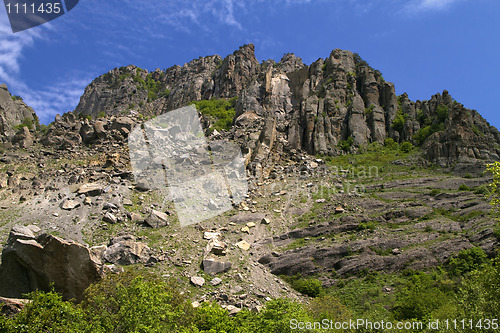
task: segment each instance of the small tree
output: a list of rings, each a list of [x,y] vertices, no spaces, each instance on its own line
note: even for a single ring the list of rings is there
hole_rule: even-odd
[[[490,186],[490,190],[491,204],[494,208],[496,210],[500,209],[500,192],[499,194],[500,188],[499,189],[500,181],[500,162],[497,161],[495,162],[487,165],[487,171],[493,174],[493,179],[492,183],[488,186]]]

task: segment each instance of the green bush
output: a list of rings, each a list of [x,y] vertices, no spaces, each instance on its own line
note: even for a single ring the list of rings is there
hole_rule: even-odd
[[[500,311],[500,263],[498,257],[493,264],[486,266],[480,270],[473,271],[469,275],[463,282],[457,294],[457,303],[460,310],[461,317],[476,320],[483,320],[486,318],[497,318]]]
[[[13,95],[12,94],[11,99],[15,101],[17,100],[21,100],[21,101],[23,100],[22,97],[21,97],[17,95]]]
[[[437,118],[440,123],[442,123],[447,119],[449,112],[448,108],[446,105],[440,104],[437,108],[436,110]]]
[[[63,301],[61,295],[53,291],[49,292],[34,292],[28,295],[31,300],[20,313],[10,319],[3,318],[3,324],[0,324],[0,331],[5,332],[62,332],[83,332],[87,324],[83,311],[70,302]]]
[[[489,195],[490,193],[490,191],[488,185],[484,184],[474,188],[473,191],[474,194],[483,195]]]
[[[430,193],[429,194],[429,195],[434,196],[435,196],[441,193],[442,192],[438,189],[432,189]]]
[[[235,110],[234,108],[236,103],[237,97],[230,99],[220,99],[202,100],[197,102],[193,102],[199,112],[209,117],[213,122],[211,129],[222,130],[230,130],[232,126],[234,115],[235,117]]]
[[[463,184],[459,186],[459,191],[470,191],[470,189],[467,185]]]
[[[397,320],[423,320],[431,318],[434,311],[438,310],[444,307],[448,304],[452,303],[453,299],[442,290],[431,275],[424,273],[417,273],[411,276],[406,284],[396,296],[396,304],[393,311]]]
[[[104,118],[106,115],[107,114],[103,111],[100,111],[97,116],[99,118]]]
[[[401,152],[406,153],[408,153],[412,151],[414,147],[413,146],[410,142],[406,142],[406,141],[402,143],[400,147]]]
[[[291,286],[297,291],[303,294],[307,295],[311,297],[315,297],[319,296],[322,292],[322,283],[318,279],[312,278],[307,278],[295,277],[291,279]]]
[[[89,322],[89,329],[94,332],[162,332],[178,330],[194,318],[194,310],[185,297],[179,292],[175,286],[167,283],[150,274],[123,273],[118,275],[111,275],[86,290],[84,300],[82,304]]]
[[[421,146],[425,141],[425,140],[433,134],[444,130],[444,128],[443,124],[438,124],[434,123],[431,125],[429,125],[420,129],[414,136],[415,141],[417,142],[418,146]]]
[[[17,131],[18,131],[24,127],[26,127],[31,130],[35,129],[34,128],[34,123],[32,119],[32,118],[27,117],[23,119],[23,121],[19,124],[14,126],[13,128]]]
[[[484,264],[488,262],[487,256],[482,248],[478,247],[474,247],[467,249],[463,250],[455,257],[450,259],[448,265],[450,269],[451,274],[454,275],[459,276],[477,269],[481,267]]]
[[[391,125],[393,129],[399,132],[400,132],[403,130],[406,120],[407,115],[403,114],[402,110],[399,109],[397,112],[396,116]]]
[[[493,232],[493,235],[498,239],[496,240],[500,241],[500,228],[496,228]]]
[[[396,150],[398,148],[398,144],[391,138],[386,138],[384,141],[384,146],[392,150]]]
[[[340,141],[338,145],[344,152],[348,152],[351,148],[354,142],[353,138],[352,137],[348,137],[347,140],[341,141]]]

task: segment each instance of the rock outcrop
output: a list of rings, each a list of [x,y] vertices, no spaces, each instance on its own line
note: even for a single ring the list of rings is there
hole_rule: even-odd
[[[2,253],[2,263],[0,267],[0,296],[15,298],[21,298],[23,294],[36,290],[50,290],[52,282],[56,291],[60,292],[65,299],[81,300],[84,290],[92,283],[101,278],[99,266],[94,260],[89,249],[75,242],[64,240],[58,237],[43,233],[37,236],[38,228],[34,226],[25,227],[17,225],[11,231],[7,244]]]
[[[1,83],[0,88],[0,136],[5,142],[5,139],[13,136],[17,131],[15,127],[23,123],[29,125],[34,129],[35,125],[38,124],[38,118],[33,109],[27,106],[20,97],[11,95],[6,85]]]

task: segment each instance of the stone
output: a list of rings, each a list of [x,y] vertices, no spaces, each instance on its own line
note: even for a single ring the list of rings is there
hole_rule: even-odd
[[[103,186],[99,184],[95,183],[89,183],[81,185],[77,190],[77,194],[84,194],[87,196],[96,196],[100,195],[103,191]]]
[[[205,279],[203,277],[193,276],[190,279],[191,283],[196,286],[201,287],[204,285],[205,281]]]
[[[210,240],[215,238],[219,238],[221,236],[220,232],[210,232],[206,231],[208,232],[204,232],[204,234],[203,238],[207,240]]]
[[[261,224],[267,225],[270,224],[270,220],[268,218],[264,218],[261,220]]]
[[[216,286],[222,283],[222,279],[221,279],[217,277],[215,278],[210,281],[211,285]]]
[[[207,253],[211,253],[210,252],[217,255],[226,255],[226,250],[227,246],[226,243],[225,243],[221,241],[216,238],[214,238],[210,240],[207,246],[206,251]]]
[[[256,226],[257,225],[253,222],[249,222],[245,225],[249,228],[251,228]]]
[[[143,220],[142,215],[138,213],[133,212],[131,213],[130,214],[130,220],[135,223],[137,223]]]
[[[152,228],[160,228],[169,225],[168,219],[168,215],[167,214],[153,209],[146,219],[144,220],[144,224]]]
[[[115,204],[107,202],[103,206],[103,210],[117,210],[118,208]]]
[[[339,206],[337,208],[336,206],[335,213],[336,214],[340,214],[345,212],[345,209]]]
[[[251,245],[247,242],[243,240],[235,244],[237,247],[243,250],[248,251],[250,249]]]
[[[61,208],[65,210],[71,210],[81,205],[80,204],[78,201],[70,199],[67,199],[69,200],[65,200],[61,205]]]
[[[116,224],[118,222],[118,218],[112,213],[107,211],[103,217],[103,221],[106,222],[113,224]]]
[[[193,308],[198,308],[200,305],[201,304],[197,301],[193,301],[191,304]]]
[[[210,274],[217,274],[223,272],[224,272],[230,269],[232,265],[232,263],[227,261],[221,261],[213,259],[204,259],[202,262],[203,269],[205,273]]]
[[[78,301],[82,299],[83,291],[92,283],[98,281],[101,277],[99,265],[92,258],[90,249],[75,242],[43,233],[35,237],[33,232],[23,228],[15,227],[10,235],[6,245],[2,252],[2,263],[0,267],[0,295],[6,297],[21,298],[23,294],[39,289],[47,291],[51,290],[51,282],[67,301],[74,298]]]
[[[4,297],[0,297],[0,315],[2,315],[10,317],[15,315],[19,313],[25,306],[25,305],[30,301],[26,299],[8,298]]]
[[[229,313],[230,315],[234,315],[241,311],[241,308],[239,308],[233,305],[228,305],[226,309]]]
[[[125,265],[130,265],[147,262],[151,256],[152,252],[150,248],[145,243],[137,242],[135,237],[132,235],[125,235],[112,238],[103,254],[103,259],[112,264]]]
[[[34,138],[27,126],[23,126],[16,134],[12,139],[11,141],[13,145],[16,145],[22,148],[26,149],[32,146],[34,142]]]
[[[250,233],[250,230],[248,226],[246,226],[242,228],[241,231],[242,232]]]

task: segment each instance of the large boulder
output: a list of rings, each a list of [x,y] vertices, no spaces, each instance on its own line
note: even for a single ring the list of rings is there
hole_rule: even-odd
[[[110,263],[122,265],[129,265],[148,262],[151,256],[151,249],[145,244],[141,242],[136,242],[136,238],[132,235],[123,235],[112,239],[103,254],[103,258]]]
[[[43,233],[36,236],[37,227],[15,226],[10,233],[7,244],[2,253],[2,263],[0,267],[0,296],[15,298],[20,298],[26,293],[36,290],[50,290],[52,282],[56,291],[60,292],[65,300],[74,299],[80,302],[84,290],[92,283],[97,281],[101,278],[99,265],[93,260],[89,248],[69,240],[65,240],[55,236]]]

